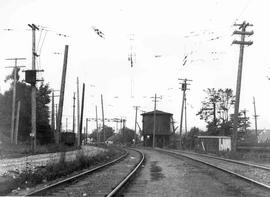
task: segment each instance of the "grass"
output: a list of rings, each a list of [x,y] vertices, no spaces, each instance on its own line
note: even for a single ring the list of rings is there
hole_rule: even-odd
[[[268,152],[248,151],[250,152],[231,152],[233,151],[228,152],[226,151],[222,152],[223,151],[219,152],[215,155],[230,159],[238,160],[253,161],[251,162],[262,163],[269,163],[270,161],[270,153]]]
[[[24,171],[15,173],[13,176],[7,175],[3,178],[7,179],[4,183],[0,183],[0,195],[5,195],[9,193],[14,189],[31,187],[38,184],[54,180],[58,178],[66,176],[75,171],[78,171],[83,169],[88,168],[94,165],[107,162],[114,159],[122,153],[114,148],[108,148],[108,151],[105,151],[95,156],[91,157],[87,157],[82,155],[83,154],[78,154],[76,160],[71,162],[60,162],[56,164],[35,168],[34,170],[30,168],[25,169]]]
[[[16,145],[14,144],[4,143],[0,145],[0,157],[1,159],[8,158],[16,158],[25,156],[32,155],[31,146],[26,144],[20,144]],[[50,144],[46,145],[38,145],[35,154],[51,153],[56,152],[63,152],[75,150],[78,149],[74,146],[67,146],[60,144],[59,145],[53,144]]]

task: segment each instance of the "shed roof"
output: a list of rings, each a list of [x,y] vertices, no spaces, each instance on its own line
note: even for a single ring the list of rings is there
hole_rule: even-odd
[[[156,115],[173,115],[173,114],[166,112],[165,112],[158,110],[154,110],[156,111]],[[143,113],[141,114],[142,116],[146,115],[150,115],[154,114],[154,111],[150,111],[150,112]]]
[[[227,136],[196,136],[199,138],[210,138],[214,139],[212,138],[219,139],[221,138],[226,139],[231,139],[231,137]]]

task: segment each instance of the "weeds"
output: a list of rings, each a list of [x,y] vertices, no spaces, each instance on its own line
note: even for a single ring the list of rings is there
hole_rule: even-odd
[[[13,177],[7,174],[8,181],[0,184],[1,192],[0,190],[0,195],[5,195],[13,190],[13,189],[30,187],[44,182],[51,181],[56,179],[67,175],[75,171],[78,171],[83,169],[88,168],[94,165],[107,162],[115,158],[122,153],[114,148],[110,148],[103,152],[99,154],[92,157],[87,157],[80,153],[76,156],[76,160],[70,162],[66,162],[62,161],[58,163],[36,168],[35,169],[31,168],[27,168],[21,172],[13,172]],[[6,187],[1,187],[1,185],[2,184]]]

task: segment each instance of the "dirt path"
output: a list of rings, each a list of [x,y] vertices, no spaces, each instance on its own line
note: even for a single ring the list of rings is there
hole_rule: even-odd
[[[253,186],[252,185],[237,179],[222,172],[207,167],[190,160],[184,159],[179,159],[159,152],[148,150],[143,150],[146,156],[146,162],[144,167],[127,189],[124,196],[173,196],[190,197],[194,196],[205,197],[237,197],[243,196],[247,197],[262,196],[269,196],[269,191],[262,190]]]

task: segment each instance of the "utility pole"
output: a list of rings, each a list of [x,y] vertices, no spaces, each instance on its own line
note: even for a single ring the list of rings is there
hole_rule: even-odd
[[[85,146],[87,144],[87,140],[88,130],[88,121],[89,121],[87,117],[86,119],[86,124],[85,129],[86,127],[85,132]]]
[[[18,66],[17,63],[18,60],[24,60],[27,58],[9,58],[5,60],[10,60],[15,61],[15,65],[10,67],[5,67],[8,68],[12,68],[14,69],[13,78],[14,78],[13,89],[12,106],[12,112],[11,123],[10,140],[10,141],[12,145],[14,141],[14,137],[15,121],[15,112],[16,96],[16,90],[17,78],[17,74],[18,68],[24,67],[26,66]]]
[[[84,125],[83,130],[83,143],[81,143],[85,145],[85,139],[86,131],[86,127]]]
[[[31,142],[32,151],[35,152],[36,150],[36,85],[35,87],[36,82],[35,81],[32,85],[31,83],[32,88],[31,101],[32,106],[31,107],[31,124],[32,126],[31,131],[31,135],[32,139]],[[35,24],[28,24],[28,25],[32,30],[32,69],[35,73],[36,69],[36,55],[37,57],[36,50],[36,35],[35,37],[36,30],[40,30],[39,29]]]
[[[256,114],[256,110],[255,97],[253,97],[254,113],[255,125],[256,140],[257,138],[258,140],[258,136],[257,125],[257,119],[258,115]]]
[[[135,124],[134,129],[135,127],[134,132],[134,146],[136,143],[136,136],[137,122],[137,113],[139,106],[134,106],[135,110]]]
[[[52,104],[51,119],[51,127],[54,134],[54,138],[55,136],[55,120],[54,115],[55,117],[54,113],[55,115],[54,108],[54,104],[55,106],[54,101],[54,90],[52,90]]]
[[[153,139],[152,143],[152,147],[155,148],[155,144],[156,138],[155,140],[156,130],[156,105],[157,99],[162,99],[161,95],[160,97],[157,97],[156,93],[154,97],[150,97],[153,98],[154,98],[154,109],[153,124],[153,136],[151,137],[153,137],[152,141]]]
[[[185,115],[185,133],[187,133],[187,116],[186,103],[187,105],[186,101],[187,99],[186,98],[186,93],[185,95],[184,105]]]
[[[80,131],[79,129],[80,137],[80,142],[79,147],[81,147],[82,141],[82,133],[83,121],[83,117],[84,105],[84,101],[85,87],[85,83],[83,83],[82,95],[81,108],[80,124]]]
[[[246,114],[247,110],[245,109],[243,110],[244,118],[244,127],[245,135],[247,135],[247,122],[246,124],[247,120]]]
[[[54,98],[57,97],[59,97],[59,95],[55,95],[55,93],[54,95],[55,91],[60,91],[58,90],[52,90],[52,109],[51,113],[52,111],[51,116],[51,127],[54,135],[55,143],[57,140],[55,125],[55,119],[58,120],[57,119],[57,115],[56,115],[56,119],[55,117],[55,113],[56,114],[57,114],[57,110],[55,112],[55,106],[58,106],[54,104],[56,103],[55,102]]]
[[[67,61],[68,59],[68,50],[69,46],[67,45],[65,45],[64,58],[63,65],[62,76],[61,85],[60,94],[59,105],[57,121],[56,136],[57,136],[56,140],[57,139],[56,143],[59,144],[60,142],[60,136],[62,121],[63,106],[64,102],[65,83],[66,79]]]
[[[18,132],[19,124],[20,110],[21,103],[22,102],[18,101],[17,111],[16,120],[15,135],[15,143],[17,146],[18,142]]]
[[[81,138],[80,133],[80,105],[79,90],[79,79],[77,76],[77,126],[78,142],[78,147],[80,147]]]
[[[104,115],[103,100],[103,96],[101,93],[101,100],[102,114],[102,125],[103,135],[104,143],[106,139],[105,128]]]
[[[56,120],[58,119],[58,105],[57,104],[55,104],[55,118],[56,118]],[[55,133],[56,133],[56,132]],[[55,134],[56,135],[56,134]]]
[[[73,98],[73,119],[72,126],[73,124],[72,131],[74,134],[75,132],[75,102],[76,100],[75,93],[74,91]]]
[[[189,81],[193,81],[189,79],[178,79],[182,81],[180,84],[182,85],[181,89],[183,92],[182,105],[181,110],[180,125],[180,149],[182,149],[182,130],[183,114],[184,106],[186,98],[186,90],[190,90],[186,88],[188,87],[186,86],[191,85],[186,82]]]
[[[97,109],[97,105],[95,106],[96,118],[96,122],[97,136],[97,142],[101,141],[99,139],[98,123],[98,116]]]
[[[67,131],[68,125],[68,118],[66,118],[66,132],[69,132]]]
[[[242,31],[236,30],[232,33],[235,34],[241,35],[241,41],[234,40],[232,43],[233,44],[238,44],[240,45],[240,49],[238,67],[237,79],[236,90],[236,97],[234,109],[233,129],[232,142],[232,151],[236,151],[237,143],[237,137],[238,123],[238,119],[240,100],[241,83],[242,73],[243,58],[244,50],[244,46],[246,45],[248,46],[253,44],[253,42],[251,41],[245,41],[245,36],[250,36],[254,34],[253,30],[249,32],[245,29],[249,26],[253,26],[252,24],[246,23],[245,21],[241,24],[235,24],[235,26],[239,26],[239,29]]]

